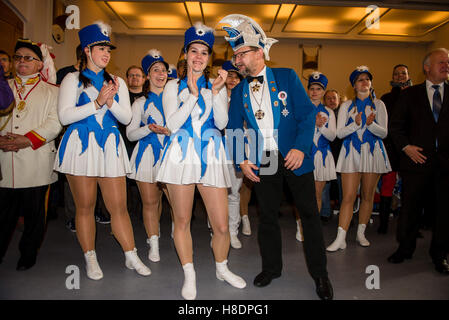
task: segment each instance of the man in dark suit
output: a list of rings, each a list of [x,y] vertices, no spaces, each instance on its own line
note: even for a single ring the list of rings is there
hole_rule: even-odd
[[[387,259],[392,263],[400,263],[407,259],[411,259],[416,247],[416,235],[419,225],[419,216],[422,211],[425,201],[424,196],[427,190],[431,190],[432,197],[426,201],[435,201],[435,222],[433,228],[430,252],[436,270],[443,274],[449,275],[449,266],[447,262],[447,255],[449,244],[449,208],[448,204],[449,184],[449,88],[447,81],[449,74],[449,55],[447,49],[441,48],[432,51],[425,56],[423,63],[423,68],[426,78],[424,83],[407,88],[401,94],[393,112],[389,128],[391,137],[397,149],[401,152],[400,159],[400,171],[403,181],[402,204],[398,222],[397,237],[400,246],[395,253]]]
[[[226,37],[234,51],[233,61],[241,73],[248,77],[232,90],[227,134],[228,138],[236,144],[233,154],[237,170],[241,170],[247,178],[255,183],[254,188],[260,207],[258,234],[258,239],[262,260],[262,271],[254,280],[254,286],[263,287],[282,274],[281,232],[278,220],[278,212],[282,198],[282,186],[285,178],[295,198],[296,206],[299,210],[304,232],[304,245],[306,260],[309,272],[315,281],[317,294],[322,299],[333,299],[332,287],[327,275],[325,248],[315,195],[313,170],[314,166],[311,154],[316,114],[315,108],[308,97],[296,73],[291,69],[282,68],[272,69],[265,65],[265,60],[269,60],[268,52],[271,45],[278,40],[267,38],[258,24],[244,15],[229,15],[221,21],[234,26],[237,20],[238,26],[234,27],[224,27],[231,37]],[[235,138],[243,129],[243,122],[247,123],[249,135],[249,160],[244,153],[245,147],[243,143],[244,139]]]

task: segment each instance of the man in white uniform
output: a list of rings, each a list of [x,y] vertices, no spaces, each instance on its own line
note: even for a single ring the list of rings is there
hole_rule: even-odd
[[[17,270],[26,270],[32,267],[36,261],[36,257],[44,235],[46,215],[46,203],[50,184],[57,180],[57,174],[52,170],[56,153],[54,140],[62,128],[57,115],[57,104],[58,88],[43,81],[39,72],[43,67],[42,51],[36,43],[26,39],[19,39],[16,45],[13,60],[17,76],[8,82],[14,94],[16,106],[9,116],[0,117],[0,162],[4,179],[0,180],[0,202],[2,206],[0,214],[0,262],[7,251],[9,242],[20,215],[24,215],[24,229],[19,246],[21,256],[17,265]]]

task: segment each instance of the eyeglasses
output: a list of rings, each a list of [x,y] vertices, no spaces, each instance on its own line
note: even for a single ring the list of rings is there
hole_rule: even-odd
[[[23,57],[24,61],[29,62],[34,61],[32,60],[40,61],[40,60],[35,58],[31,56],[27,56],[13,55],[13,59],[16,61],[18,61],[22,60]]]
[[[232,57],[232,61],[234,62],[238,59],[244,58],[243,57],[244,55],[252,51],[256,51],[257,50],[251,49],[246,51],[240,52],[238,53],[233,55]]]

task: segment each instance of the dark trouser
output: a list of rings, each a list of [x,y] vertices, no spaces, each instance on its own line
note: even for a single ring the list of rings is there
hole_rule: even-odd
[[[42,242],[45,230],[47,208],[46,203],[47,192],[49,191],[49,185],[36,187],[15,189],[9,188],[0,188],[0,201],[2,208],[0,214],[0,259],[4,256],[7,250],[11,238],[16,227],[19,216],[24,215],[24,230],[19,245],[19,249],[22,256],[32,257],[37,255],[37,252]]]
[[[258,232],[258,239],[262,260],[262,270],[276,274],[280,274],[282,270],[282,259],[281,232],[278,220],[278,215],[283,193],[283,180],[285,178],[293,196],[297,208],[299,212],[303,228],[305,257],[309,273],[314,278],[327,276],[325,248],[317,205],[313,172],[308,173],[297,177],[291,170],[287,170],[284,166],[284,158],[279,153],[278,160],[279,166],[274,175],[260,175],[261,182],[253,184],[259,205],[260,210]]]
[[[402,196],[402,205],[399,216],[397,234],[397,239],[400,245],[400,250],[405,254],[413,254],[416,247],[416,235],[419,229],[419,220],[426,203],[434,203],[436,211],[433,225],[431,245],[429,252],[434,262],[445,258],[449,247],[449,208],[448,204],[449,188],[449,174],[435,170],[434,172],[428,173],[420,173],[402,172],[403,185]]]

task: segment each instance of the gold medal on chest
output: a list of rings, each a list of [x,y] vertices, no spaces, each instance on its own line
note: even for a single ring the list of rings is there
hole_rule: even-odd
[[[22,100],[18,103],[17,108],[20,112],[21,111],[25,108],[26,104],[27,103],[23,100]]]

